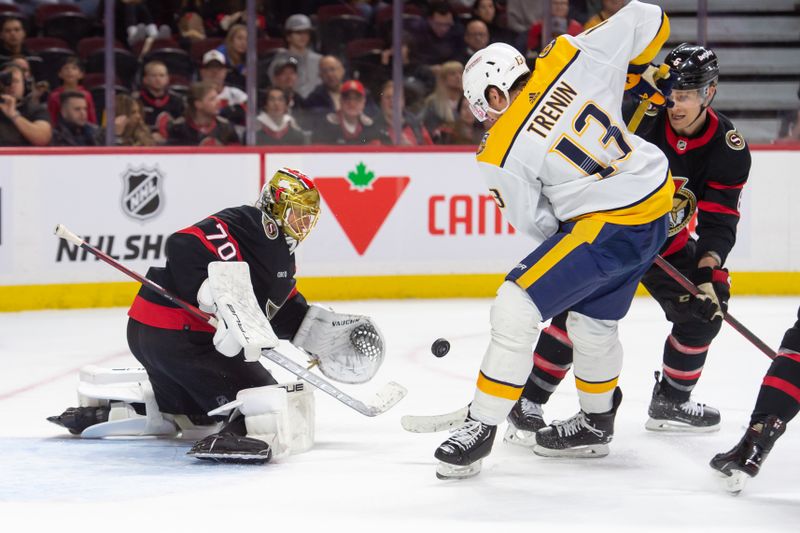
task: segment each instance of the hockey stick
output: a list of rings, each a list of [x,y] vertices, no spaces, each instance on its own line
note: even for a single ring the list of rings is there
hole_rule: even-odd
[[[725,313],[723,319],[732,327],[766,355],[772,359],[776,358],[776,352],[736,319],[729,313]],[[664,259],[661,255],[657,255],[654,262],[659,267],[692,295],[695,296],[703,292],[687,278],[676,268]]]
[[[408,393],[404,387],[395,382],[388,382],[377,394],[375,404],[366,404],[340,390],[329,382],[309,371],[274,349],[262,349],[262,355],[273,362],[360,413],[366,416],[374,417],[388,410],[401,400]],[[63,225],[59,224],[54,231],[57,236],[89,252],[113,267],[142,284],[199,319],[215,327],[217,323],[216,317],[177,297],[156,283],[129,269],[97,248],[93,247]]]
[[[407,431],[417,433],[431,433],[444,431],[463,424],[468,412],[468,405],[449,413],[438,415],[406,415],[401,418],[401,426]]]

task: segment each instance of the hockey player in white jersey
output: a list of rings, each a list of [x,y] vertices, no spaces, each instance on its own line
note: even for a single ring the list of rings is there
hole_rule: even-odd
[[[613,432],[615,414],[622,395],[617,383],[622,363],[622,351],[617,332],[617,321],[627,313],[637,285],[667,237],[668,219],[674,189],[666,158],[658,148],[626,132],[620,109],[628,69],[645,71],[669,35],[669,20],[660,8],[633,0],[613,17],[576,37],[561,35],[541,52],[531,73],[521,55],[510,46],[497,42],[474,54],[463,71],[464,93],[476,118],[495,120],[477,152],[478,165],[500,209],[511,223],[540,244],[513,268],[499,288],[490,313],[491,339],[480,368],[475,395],[465,421],[436,451],[438,478],[468,477],[479,473],[482,459],[490,453],[498,424],[504,420],[521,393],[532,366],[531,353],[539,334],[538,324],[569,308],[568,326],[574,347],[574,369],[581,410],[569,420],[554,423],[537,434],[539,452],[546,455],[606,455]]]

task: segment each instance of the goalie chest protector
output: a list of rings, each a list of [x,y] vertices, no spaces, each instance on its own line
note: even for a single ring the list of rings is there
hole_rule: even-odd
[[[147,277],[187,302],[197,305],[196,295],[202,282],[208,277],[207,265],[213,261],[243,261],[249,264],[252,284],[257,301],[270,319],[295,292],[295,257],[282,231],[271,221],[262,222],[261,210],[251,206],[240,206],[223,210],[171,235],[166,242],[166,267],[150,267]],[[153,327],[213,332],[214,328],[143,286],[140,290],[128,314],[133,319]]]

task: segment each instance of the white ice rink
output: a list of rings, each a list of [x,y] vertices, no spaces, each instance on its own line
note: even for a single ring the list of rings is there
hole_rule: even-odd
[[[722,431],[713,434],[673,436],[645,431],[646,411],[668,326],[654,301],[639,297],[620,328],[626,357],[620,383],[625,396],[617,418],[615,438],[608,458],[592,460],[553,460],[502,443],[500,433],[479,477],[461,481],[436,480],[434,450],[447,433],[421,435],[404,432],[398,423],[402,414],[438,414],[463,406],[471,399],[477,371],[488,337],[489,300],[333,302],[335,309],[374,315],[388,339],[388,357],[374,383],[345,389],[365,400],[383,383],[394,379],[409,388],[409,395],[392,410],[376,418],[366,418],[317,391],[317,443],[310,452],[263,466],[217,465],[186,458],[189,442],[154,439],[90,441],[73,438],[44,419],[74,404],[78,368],[88,363],[112,366],[135,365],[125,346],[125,309],[0,313],[0,532],[47,531],[186,531],[397,531],[419,526],[419,532],[482,531],[800,531],[800,420],[795,421],[778,443],[762,472],[739,497],[729,496],[706,463],[715,453],[729,448],[740,438],[769,360],[727,325],[713,346],[695,397],[722,410]],[[729,311],[775,349],[795,317],[800,298],[733,298]],[[571,373],[544,412],[547,419],[569,417],[578,409]],[[448,356],[436,360],[428,349],[436,337],[447,337],[453,346]],[[279,380],[289,380],[287,372],[276,370]]]

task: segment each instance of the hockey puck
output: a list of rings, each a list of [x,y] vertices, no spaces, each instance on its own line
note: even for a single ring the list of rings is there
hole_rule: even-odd
[[[433,355],[439,358],[445,356],[449,352],[450,348],[450,342],[443,338],[439,338],[433,342],[431,347],[431,351]]]

